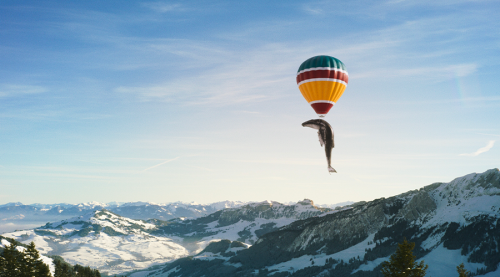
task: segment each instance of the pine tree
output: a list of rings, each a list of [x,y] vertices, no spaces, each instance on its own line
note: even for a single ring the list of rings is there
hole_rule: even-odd
[[[5,276],[6,274],[6,264],[7,264],[6,260],[3,256],[3,251],[4,250],[0,249],[1,252],[0,253],[0,276]]]
[[[10,245],[5,247],[2,255],[4,264],[3,269],[0,273],[0,277],[23,277],[20,268],[23,258],[22,254],[16,248],[17,244],[14,240]]]
[[[23,252],[24,257],[22,266],[20,268],[24,276],[46,277],[51,277],[50,271],[48,266],[41,260],[39,252],[36,249],[34,242],[31,242],[25,249]]]
[[[470,271],[466,270],[463,263],[462,263],[458,266],[457,267],[457,272],[459,273],[459,277],[469,277],[470,275]]]
[[[421,277],[425,276],[428,265],[425,265],[423,260],[419,263],[415,263],[415,257],[412,252],[415,246],[414,242],[408,242],[405,238],[403,243],[399,244],[395,254],[391,255],[390,261],[386,261],[382,264],[383,266],[381,271],[385,277]]]
[[[34,276],[37,272],[35,264],[40,257],[39,252],[35,249],[35,245],[32,241],[25,249],[23,252],[23,262],[20,266],[20,269],[23,275],[28,276]]]
[[[76,276],[76,274],[73,269],[73,267],[69,264],[65,262],[59,257],[58,259],[54,259],[55,269],[55,273],[54,277],[71,277]]]

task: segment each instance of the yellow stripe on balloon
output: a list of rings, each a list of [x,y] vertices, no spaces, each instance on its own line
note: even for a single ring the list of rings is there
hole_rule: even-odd
[[[332,101],[337,102],[342,95],[346,88],[346,85],[345,85],[341,83],[336,83],[334,90],[332,94],[331,102]]]
[[[306,100],[309,103],[313,101],[324,100],[330,101],[337,102],[342,95],[346,87],[346,85],[342,83],[330,81],[313,81],[311,82],[302,83],[299,87],[299,89]]]

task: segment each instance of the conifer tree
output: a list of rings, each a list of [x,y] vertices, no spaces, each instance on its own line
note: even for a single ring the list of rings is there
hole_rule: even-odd
[[[0,256],[0,276],[4,276],[5,269],[6,263],[6,261],[4,257],[3,256],[3,252],[2,252]],[[0,250],[1,251],[2,251],[4,250]]]
[[[470,271],[466,270],[463,263],[462,263],[458,266],[457,267],[457,272],[459,273],[459,277],[469,277],[470,275]]]
[[[2,255],[4,259],[4,267],[2,272],[0,272],[0,276],[3,277],[22,277],[20,269],[20,266],[22,262],[22,253],[21,253],[16,249],[17,245],[17,244],[14,240],[10,245],[5,247]]]
[[[62,258],[58,258],[60,259],[54,259],[55,269],[55,273],[54,277],[71,277],[76,276],[75,271],[74,273],[73,267],[69,264],[63,261]]]
[[[415,257],[412,252],[415,246],[414,242],[408,242],[405,238],[403,243],[399,244],[395,254],[391,255],[390,261],[386,261],[382,264],[383,266],[381,271],[385,277],[421,277],[425,276],[428,265],[425,265],[423,260],[419,263],[415,263]]]
[[[41,259],[39,253],[36,249],[34,242],[31,242],[25,249],[23,252],[23,262],[20,268],[24,276],[47,277],[51,276],[49,268]]]

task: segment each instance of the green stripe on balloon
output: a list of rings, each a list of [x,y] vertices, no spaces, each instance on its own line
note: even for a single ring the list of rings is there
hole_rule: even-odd
[[[319,55],[321,56],[316,56],[311,58],[307,60],[302,63],[298,70],[298,72],[308,69],[313,68],[328,68],[326,67],[339,69],[345,71],[346,71],[345,65],[339,60],[333,57],[324,55]]]

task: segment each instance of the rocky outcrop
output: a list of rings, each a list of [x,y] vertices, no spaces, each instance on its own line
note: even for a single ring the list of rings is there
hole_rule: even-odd
[[[426,190],[421,190],[411,197],[413,198],[399,211],[397,216],[409,221],[414,221],[418,219],[425,221],[430,217],[432,213],[436,210],[437,206],[433,198],[429,194]]]
[[[313,201],[306,199],[303,200],[294,205],[284,205],[280,203],[272,201],[266,201],[258,203],[254,203],[243,206],[240,208],[223,210],[220,215],[219,220],[218,227],[234,224],[240,220],[253,221],[257,218],[272,219],[283,218],[304,219],[319,215],[325,212],[331,211],[331,209],[325,208],[318,208],[313,205]]]

